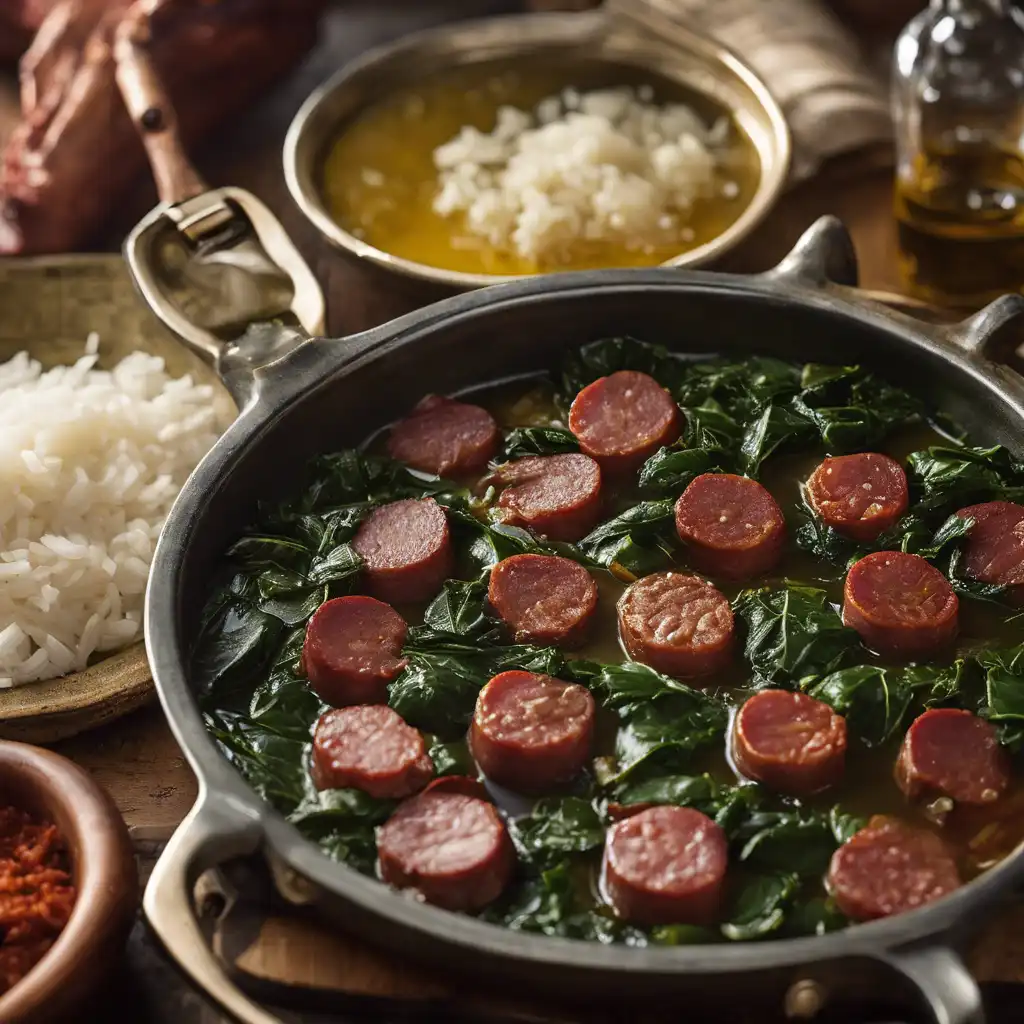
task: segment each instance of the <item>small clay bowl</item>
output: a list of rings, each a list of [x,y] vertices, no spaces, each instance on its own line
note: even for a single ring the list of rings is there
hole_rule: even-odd
[[[84,1001],[105,978],[106,971],[118,964],[134,920],[138,899],[138,876],[127,828],[110,797],[88,774],[69,760],[47,750],[15,742],[0,742],[0,803],[21,808],[34,817],[54,823],[65,840],[78,896],[67,926],[41,961],[0,999],[0,1020],[5,1024],[51,1024],[80,1015]]]

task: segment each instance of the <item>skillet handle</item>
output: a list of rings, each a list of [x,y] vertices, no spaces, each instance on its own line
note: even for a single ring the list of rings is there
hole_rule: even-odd
[[[1010,341],[1013,331],[1024,319],[1024,294],[1015,293],[1001,296],[972,316],[952,325],[931,324],[887,307],[867,298],[856,290],[859,278],[857,259],[851,236],[839,218],[829,215],[819,218],[805,231],[789,254],[775,267],[759,276],[765,280],[785,286],[796,286],[821,292],[855,307],[869,309],[889,319],[908,325],[936,341],[956,348],[989,371],[997,364],[1006,359],[1014,347]],[[1024,395],[1024,382],[1016,372],[1000,366],[999,377],[1010,378],[1010,386]]]
[[[986,1020],[980,988],[957,953],[945,946],[929,946],[915,949],[889,952],[881,959],[909,980],[917,989],[935,1024],[985,1024]]]
[[[149,924],[172,958],[196,985],[243,1024],[281,1024],[280,1020],[249,999],[223,972],[200,925],[195,906],[195,886],[202,873],[229,858],[253,853],[261,844],[262,834],[258,822],[244,818],[203,792],[196,804],[174,834],[154,868],[144,894],[143,909]]]

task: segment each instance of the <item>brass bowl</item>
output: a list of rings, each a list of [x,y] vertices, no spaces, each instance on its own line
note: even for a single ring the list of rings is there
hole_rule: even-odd
[[[172,376],[191,373],[197,381],[214,386],[220,423],[225,427],[235,416],[235,406],[214,371],[163,327],[138,296],[121,256],[101,254],[0,260],[0,362],[25,349],[46,367],[73,361],[83,354],[86,338],[92,330],[100,335],[100,365],[111,366],[137,348],[163,357]],[[45,744],[69,737],[137,709],[155,694],[142,641],[101,658],[81,672],[0,691],[0,738]]]
[[[792,145],[783,113],[766,86],[748,66],[719,44],[668,22],[651,27],[617,11],[600,10],[586,13],[517,15],[466,22],[420,32],[373,50],[343,68],[308,98],[291,124],[284,146],[285,176],[291,195],[304,214],[329,242],[345,252],[394,273],[460,291],[514,280],[516,276],[467,273],[442,269],[394,256],[350,234],[333,219],[325,204],[320,182],[325,152],[342,127],[378,99],[399,88],[412,85],[449,68],[521,58],[555,64],[583,60],[644,69],[654,77],[679,84],[729,110],[756,149],[761,165],[760,182],[749,204],[734,223],[715,238],[663,264],[674,268],[705,265],[737,246],[765,217],[785,187]]]

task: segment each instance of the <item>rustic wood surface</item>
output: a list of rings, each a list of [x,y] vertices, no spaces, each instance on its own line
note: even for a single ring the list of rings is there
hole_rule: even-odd
[[[323,247],[287,197],[280,165],[280,145],[289,120],[309,90],[350,57],[376,43],[451,16],[514,8],[515,3],[384,3],[346,6],[331,14],[321,46],[302,69],[269,100],[225,131],[217,147],[196,155],[201,172],[215,184],[234,184],[251,189],[278,213],[328,290],[331,333],[344,334],[367,328],[424,303],[431,295],[399,288]],[[721,269],[750,273],[772,266],[816,216],[835,213],[850,227],[859,253],[863,287],[899,292],[889,172],[867,172],[851,161],[826,171],[785,198],[753,238],[721,265]],[[61,744],[56,748],[87,768],[110,791],[130,826],[142,840],[167,834],[189,809],[196,795],[196,783],[157,706],[151,706],[119,722]],[[390,994],[406,993],[420,983],[407,969],[343,939],[274,918],[242,954],[241,961],[252,973]],[[224,1019],[199,995],[189,990],[139,925],[115,982],[80,1019],[151,1021],[157,1024],[219,1024]],[[1024,912],[1010,908],[1005,918],[993,922],[974,955],[973,965],[980,978],[1024,982]],[[154,198],[151,186],[141,186],[137,195],[128,198],[109,239],[111,248]],[[0,88],[0,138],[13,112],[13,86],[9,81]],[[836,358],[823,337],[821,359]],[[327,1019],[303,1015],[303,1021]]]

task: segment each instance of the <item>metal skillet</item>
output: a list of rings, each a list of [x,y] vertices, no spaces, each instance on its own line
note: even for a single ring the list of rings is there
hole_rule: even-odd
[[[204,873],[235,857],[265,858],[280,896],[399,956],[552,994],[584,993],[603,1004],[683,996],[688,1014],[705,1004],[720,1018],[723,1006],[774,1007],[802,1020],[868,993],[884,992],[902,1011],[924,1012],[938,1024],[983,1024],[979,991],[956,952],[1024,879],[1024,847],[958,893],[914,912],[823,936],[752,944],[637,949],[525,935],[417,903],[331,860],[260,799],[221,755],[205,727],[189,680],[189,654],[216,564],[262,500],[279,498],[296,487],[303,465],[312,455],[356,443],[403,413],[426,391],[455,392],[551,368],[567,349],[599,336],[627,333],[692,354],[772,354],[786,359],[862,361],[926,394],[985,442],[999,442],[1024,455],[1024,377],[995,361],[1014,319],[1024,312],[1024,296],[1006,296],[958,325],[930,326],[867,301],[855,291],[857,268],[850,237],[834,217],[816,222],[777,268],[753,277],[667,269],[594,272],[538,277],[457,296],[356,336],[316,339],[323,301],[315,281],[270,212],[246,193],[226,189],[204,193],[176,148],[170,113],[147,66],[142,31],[121,39],[121,81],[130,109],[146,134],[165,202],[140,224],[126,242],[126,257],[142,293],[160,317],[218,369],[242,412],[184,487],[167,521],[155,554],[145,613],[148,653],[163,708],[199,782],[199,798],[152,873],[143,904],[152,927],[185,971],[240,1020],[262,1024],[276,1020],[226,979],[204,939],[196,907]],[[244,329],[235,315],[193,323],[159,261],[167,251],[210,265],[272,279],[289,309],[252,312],[258,324]],[[229,210],[228,229],[203,237],[195,214],[219,205]]]

